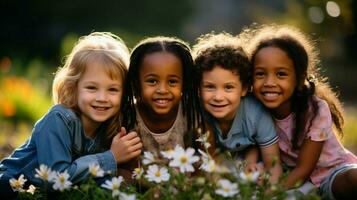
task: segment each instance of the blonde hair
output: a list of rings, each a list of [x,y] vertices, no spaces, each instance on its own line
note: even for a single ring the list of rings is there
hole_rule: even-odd
[[[80,111],[77,104],[77,84],[84,73],[89,63],[94,62],[101,62],[104,70],[106,71],[111,79],[117,79],[122,81],[122,85],[124,84],[126,75],[128,70],[129,60],[129,50],[121,39],[117,36],[108,32],[94,32],[86,36],[81,37],[75,45],[70,54],[66,57],[64,65],[57,71],[53,82],[52,91],[53,100],[55,104],[61,104],[80,114]],[[106,130],[109,137],[113,136],[120,127],[120,113],[111,118],[110,122],[106,122]]]

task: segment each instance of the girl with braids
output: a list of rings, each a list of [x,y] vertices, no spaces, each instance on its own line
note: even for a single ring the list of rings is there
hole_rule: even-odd
[[[326,199],[351,199],[357,187],[357,157],[342,146],[336,136],[336,132],[342,135],[343,117],[340,103],[336,95],[331,89],[325,79],[318,75],[317,66],[318,62],[316,50],[312,42],[306,35],[296,28],[286,26],[266,25],[243,32],[240,37],[252,35],[247,42],[252,61],[253,91],[255,95],[273,114],[279,138],[279,144],[282,160],[291,170],[284,184],[289,189],[295,187],[301,183],[308,181],[318,188],[319,193]]]
[[[17,196],[10,187],[9,180],[23,175],[32,184],[38,186],[43,184],[42,180],[35,177],[35,169],[44,164],[53,170],[61,172],[66,171],[70,176],[69,180],[74,183],[81,182],[91,175],[87,167],[91,164],[98,164],[103,170],[111,172],[114,176],[117,171],[117,164],[122,164],[141,154],[142,145],[136,132],[127,133],[119,122],[121,114],[121,100],[123,92],[123,86],[129,61],[129,52],[123,41],[118,37],[110,33],[95,32],[80,38],[67,58],[65,64],[56,74],[53,84],[53,97],[55,104],[35,125],[31,137],[23,145],[15,150],[10,157],[3,159],[0,164],[0,195],[7,200]]]
[[[172,149],[177,145],[184,146],[189,143],[183,142],[187,131],[191,131],[195,128],[200,114],[195,110],[199,110],[199,106],[197,84],[194,79],[194,74],[193,62],[189,46],[181,40],[175,38],[158,36],[145,39],[138,43],[131,53],[129,69],[125,87],[125,102],[129,102],[128,105],[124,105],[124,124],[128,130],[135,129],[141,136],[144,151],[149,151],[160,157],[160,151]]]

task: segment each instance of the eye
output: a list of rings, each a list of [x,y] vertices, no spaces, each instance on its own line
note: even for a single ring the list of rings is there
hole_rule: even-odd
[[[265,74],[265,72],[261,71],[255,71],[253,75],[255,76],[253,77],[259,78],[263,77]]]
[[[90,90],[92,91],[98,89],[94,86],[88,85],[90,86],[85,86],[85,89]]]
[[[158,81],[157,80],[153,78],[148,78],[150,79],[147,79],[144,81],[150,85],[154,85],[158,83]]]
[[[288,75],[288,73],[284,71],[278,71],[276,75],[279,77],[283,77]]]
[[[180,82],[176,79],[172,79],[168,81],[169,85],[171,86],[175,86]]]
[[[227,91],[230,91],[234,89],[236,87],[233,85],[229,84],[225,86],[225,90]]]
[[[212,84],[203,84],[202,87],[204,90],[212,90],[216,87]]]
[[[108,89],[110,90],[108,91],[113,92],[120,92],[120,89],[115,87],[112,87]]]

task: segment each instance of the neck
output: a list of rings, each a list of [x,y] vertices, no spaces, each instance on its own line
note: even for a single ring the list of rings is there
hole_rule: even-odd
[[[291,101],[288,101],[282,104],[277,108],[276,109],[272,109],[272,112],[275,118],[278,119],[283,119],[290,115],[290,114],[292,111],[291,105]]]
[[[151,131],[155,133],[163,133],[170,129],[173,125],[176,119],[178,112],[178,106],[170,111],[169,113],[165,114],[159,114],[153,111],[146,108],[146,106],[142,105],[138,107],[138,109],[139,113],[145,124],[149,129]]]
[[[229,131],[231,127],[232,123],[234,119],[234,118],[231,120],[219,121],[219,126],[221,130],[223,138],[225,139],[226,138]]]
[[[89,123],[82,119],[81,121],[82,121],[83,128],[86,136],[92,139],[94,139],[95,138],[97,133],[96,130],[99,128],[100,124],[101,123]]]

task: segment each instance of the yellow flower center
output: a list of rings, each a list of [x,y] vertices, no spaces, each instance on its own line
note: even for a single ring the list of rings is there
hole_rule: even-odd
[[[186,156],[182,156],[184,157],[181,157],[180,161],[182,162],[180,163],[187,163],[188,160]]]
[[[156,177],[160,177],[161,175],[160,171],[157,171],[155,174]]]

